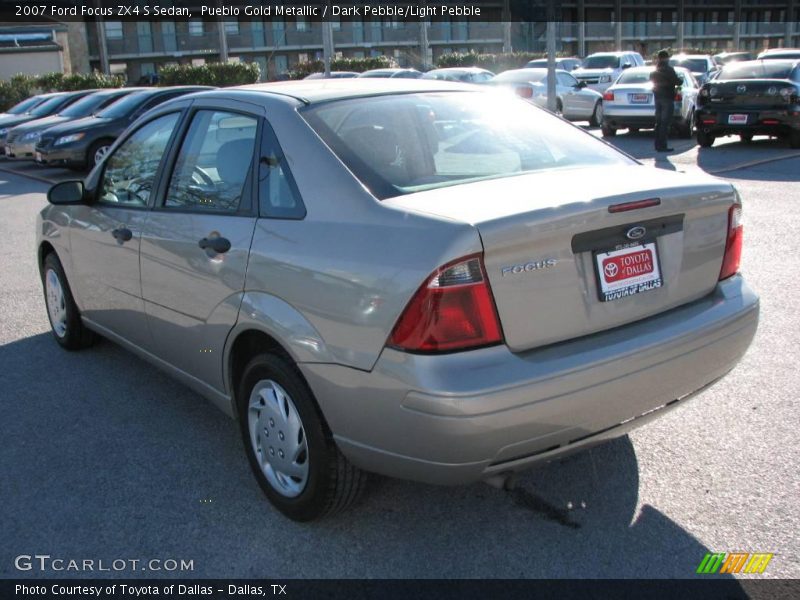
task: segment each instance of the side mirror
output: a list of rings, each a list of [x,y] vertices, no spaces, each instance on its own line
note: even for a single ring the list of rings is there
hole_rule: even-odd
[[[622,65],[622,69],[624,70],[627,69],[631,67],[631,64],[629,63],[625,63]]]
[[[61,205],[80,204],[84,202],[85,198],[85,190],[83,182],[79,180],[75,180],[58,183],[51,187],[47,194],[48,202],[54,205]]]
[[[587,87],[587,85],[586,81],[578,81],[578,83],[574,86],[578,89],[582,89]]]

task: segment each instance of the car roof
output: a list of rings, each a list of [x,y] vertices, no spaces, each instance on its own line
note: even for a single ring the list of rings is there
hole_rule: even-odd
[[[686,54],[680,53],[682,54],[676,54],[671,56],[670,59],[679,60],[690,59],[711,58],[711,55],[705,54]]]
[[[396,94],[448,91],[476,91],[480,86],[432,79],[387,79],[349,78],[340,79],[297,80],[293,81],[263,83],[241,86],[208,92],[202,95],[225,95],[228,91],[251,92],[276,95],[293,98],[306,104],[311,104],[343,99]]]
[[[479,67],[454,67],[438,68],[428,71],[429,73],[432,72],[491,72],[486,69]]]
[[[607,52],[596,52],[589,55],[586,57],[599,56],[618,56],[626,54],[636,54],[636,51],[609,51]]]
[[[768,49],[761,52],[759,56],[772,54],[783,53],[796,53],[800,54],[800,48],[771,48],[773,49]]]

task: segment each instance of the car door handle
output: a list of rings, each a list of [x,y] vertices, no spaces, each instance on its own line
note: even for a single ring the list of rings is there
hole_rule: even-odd
[[[132,232],[127,228],[121,227],[115,229],[111,232],[114,238],[120,242],[123,243],[131,240],[133,236]]]
[[[198,244],[201,249],[212,249],[215,253],[219,254],[227,252],[231,247],[231,243],[227,238],[221,237],[214,237],[210,238],[202,238]]]

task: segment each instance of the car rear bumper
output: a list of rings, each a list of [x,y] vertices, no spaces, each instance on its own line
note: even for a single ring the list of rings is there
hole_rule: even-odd
[[[615,106],[607,102],[604,106],[604,123],[615,128],[625,128],[629,126],[646,128],[655,126],[655,108],[653,105],[631,106]],[[684,123],[684,119],[681,113],[681,105],[677,103],[672,118],[674,124]]]
[[[800,110],[797,106],[792,110],[761,110],[726,108],[716,107],[712,110],[706,108],[698,109],[696,115],[696,127],[715,135],[733,135],[745,133],[756,135],[776,135],[800,129]],[[728,119],[731,114],[742,115],[747,115],[747,124],[731,124]]]
[[[314,392],[341,451],[358,467],[391,476],[439,484],[469,483],[520,470],[620,435],[675,407],[728,372],[744,354],[756,332],[759,312],[758,298],[739,275],[720,283],[712,294],[677,309],[613,330],[523,353],[512,353],[505,345],[449,355],[413,355],[386,348],[371,373],[331,364],[301,363],[300,368]]]

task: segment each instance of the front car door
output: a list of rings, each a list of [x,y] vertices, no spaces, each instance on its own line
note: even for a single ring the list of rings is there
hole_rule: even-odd
[[[89,184],[95,195],[95,200],[91,205],[76,207],[71,221],[70,238],[73,267],[77,283],[73,288],[80,297],[80,305],[85,318],[106,331],[119,336],[139,347],[146,348],[150,345],[146,326],[140,284],[139,255],[141,232],[146,221],[149,199],[167,148],[180,120],[181,112],[177,109],[145,122],[134,130],[108,157],[94,183],[90,180]]]
[[[253,105],[234,101],[203,99],[194,102],[179,144],[172,153],[172,170],[161,197],[156,199],[142,234],[141,253],[142,292],[156,355],[195,379],[220,391],[224,390],[221,358],[227,334],[235,324],[243,292],[248,256],[257,214],[253,176],[256,168],[255,149],[261,126],[263,110]]]

